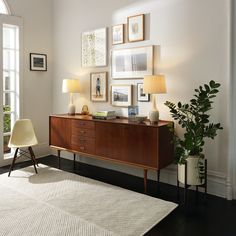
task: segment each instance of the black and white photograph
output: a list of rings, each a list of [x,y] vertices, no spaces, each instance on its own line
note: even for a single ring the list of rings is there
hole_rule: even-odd
[[[137,86],[137,101],[142,102],[149,102],[150,100],[150,94],[147,94],[143,92],[143,83],[138,83]]]
[[[98,73],[91,73],[90,78],[90,95],[91,101],[98,102],[106,102],[107,100],[107,72],[100,72]]]
[[[148,46],[146,47],[142,47],[126,49],[114,50],[112,52],[112,78],[115,79],[119,79],[142,78],[147,75],[152,75],[153,73],[153,46]]]
[[[114,106],[128,107],[128,106],[132,105],[132,85],[112,85],[111,88],[111,104]]]
[[[45,54],[34,53],[30,53],[30,70],[33,71],[47,71],[47,55]]]

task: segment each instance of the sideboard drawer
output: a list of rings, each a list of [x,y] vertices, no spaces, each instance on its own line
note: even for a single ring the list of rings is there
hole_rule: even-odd
[[[75,129],[81,129],[79,128],[88,129],[95,129],[95,123],[92,121],[77,120],[73,120],[72,123],[72,130]]]
[[[94,138],[95,136],[95,130],[89,129],[79,128],[77,127],[73,129],[72,132],[72,138],[73,136],[76,137],[80,137],[78,138],[85,137],[89,137]]]
[[[72,138],[71,140],[72,146],[82,146],[86,145],[95,146],[95,139],[93,138],[85,137],[81,136],[81,137],[73,135],[72,134]]]

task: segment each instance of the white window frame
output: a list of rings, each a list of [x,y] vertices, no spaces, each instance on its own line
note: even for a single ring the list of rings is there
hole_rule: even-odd
[[[3,122],[4,115],[3,110],[3,57],[3,44],[2,40],[3,36],[3,25],[15,25],[19,27],[19,79],[18,83],[19,101],[18,105],[19,105],[18,111],[17,118],[21,118],[22,116],[22,104],[23,98],[22,100],[23,75],[23,25],[23,21],[21,17],[11,16],[3,14],[0,14],[0,45],[1,43],[0,50],[0,71],[1,77],[0,77],[2,82],[0,84],[0,108],[2,112],[0,112],[0,123],[1,121],[0,130],[0,165],[6,165],[10,163],[13,156],[13,152],[10,153],[6,155],[4,155],[3,137],[4,133]],[[13,123],[12,126],[13,128]]]

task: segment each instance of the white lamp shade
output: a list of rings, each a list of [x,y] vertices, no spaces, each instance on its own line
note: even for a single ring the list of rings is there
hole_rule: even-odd
[[[160,74],[159,75],[155,75],[147,76],[144,77],[143,92],[149,94],[159,94],[166,93],[166,89],[165,76]]]
[[[63,79],[62,90],[63,93],[79,93],[80,91],[80,87],[79,80],[77,79]]]

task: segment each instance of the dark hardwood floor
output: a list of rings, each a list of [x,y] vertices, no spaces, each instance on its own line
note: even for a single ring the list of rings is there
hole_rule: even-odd
[[[196,236],[212,235],[217,236],[236,236],[236,201],[228,201],[224,199],[210,195],[207,195],[207,201],[205,204],[203,194],[199,193],[198,201],[196,201],[195,191],[189,191],[188,200],[188,205],[186,206],[180,201],[177,209],[176,209],[145,235],[150,236]],[[143,191],[143,179],[141,178],[118,172],[81,163],[77,162],[74,171],[73,161],[68,160],[61,158],[61,169],[111,184],[142,193]],[[161,183],[157,186],[157,182],[149,180],[148,183],[148,195],[162,199],[175,202],[177,203],[176,187],[166,184]],[[57,158],[54,156],[48,156],[37,160],[40,161],[39,162],[53,167],[57,167]],[[22,168],[31,164],[31,162],[24,162],[16,165],[15,169]],[[8,172],[9,166],[4,167],[0,167],[0,173]],[[180,200],[184,199],[182,190],[180,193]]]

